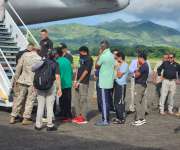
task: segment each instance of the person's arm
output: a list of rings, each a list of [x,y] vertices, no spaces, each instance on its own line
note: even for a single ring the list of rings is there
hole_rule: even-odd
[[[62,95],[61,83],[60,72],[58,64],[56,64],[56,76],[55,74],[56,80],[57,94],[60,98]]]
[[[95,65],[95,69],[99,69],[101,67],[102,63],[102,57],[101,59],[102,53],[103,52],[100,48],[99,53],[99,54],[96,60]]]
[[[165,67],[165,63],[167,62],[162,63],[157,69],[157,72],[158,76],[161,76],[162,71]]]
[[[53,43],[50,39],[49,43],[49,47],[48,50],[52,50],[53,48]]]
[[[16,70],[14,78],[15,81],[17,81],[20,76],[22,72],[23,64],[24,60],[24,56],[23,58],[24,54],[20,59],[18,62],[17,67],[16,65]]]

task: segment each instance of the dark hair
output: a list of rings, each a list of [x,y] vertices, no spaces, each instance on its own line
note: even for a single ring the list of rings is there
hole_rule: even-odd
[[[143,52],[139,52],[138,55],[138,57],[143,58],[145,60],[147,60],[147,55]]]
[[[60,43],[60,45],[59,46],[63,49],[67,48],[67,45],[64,43]]]
[[[63,56],[63,52],[61,47],[56,47],[55,49],[58,55],[61,57]]]
[[[87,46],[83,46],[79,48],[79,52],[87,52],[85,53],[89,54],[89,48]]]
[[[102,40],[100,44],[102,45],[103,43],[106,47],[107,48],[111,47],[110,46],[109,42],[107,40],[103,40],[103,42]]]
[[[42,29],[41,32],[43,32],[48,33],[47,29]]]
[[[116,47],[113,51],[113,53],[115,52],[119,52],[121,51],[117,48]]]
[[[123,61],[124,59],[125,61],[125,54],[124,53],[119,51],[116,55],[117,57],[121,57]]]

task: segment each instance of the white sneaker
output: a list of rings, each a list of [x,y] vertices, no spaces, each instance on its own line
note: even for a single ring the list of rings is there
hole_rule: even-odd
[[[144,118],[143,120],[139,120],[132,123],[133,126],[140,126],[146,124],[146,120]]]

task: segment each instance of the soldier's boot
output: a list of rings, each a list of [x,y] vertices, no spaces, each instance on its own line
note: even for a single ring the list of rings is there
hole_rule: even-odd
[[[22,125],[32,125],[33,123],[34,122],[30,119],[28,119],[24,118],[22,122]]]
[[[9,123],[11,124],[15,124],[16,122],[16,118],[12,116],[11,115]]]

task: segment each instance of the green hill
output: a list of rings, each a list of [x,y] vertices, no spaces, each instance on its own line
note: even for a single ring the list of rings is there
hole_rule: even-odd
[[[60,25],[56,25],[48,26],[47,28],[49,31],[51,39],[55,42],[55,46],[56,45],[60,42],[64,42],[68,44],[71,49],[76,49],[81,45],[87,45],[91,48],[97,48],[99,43],[101,40],[106,39],[110,41],[111,45],[116,46],[126,46],[133,47],[138,45],[153,46],[164,46],[180,48],[180,32],[174,29],[167,27],[159,25],[149,21],[145,21],[133,22],[128,23],[121,20],[115,20],[115,21],[103,23],[96,26],[91,26],[76,24]],[[39,39],[39,35],[40,29],[33,29],[34,28],[31,29],[36,38]]]

